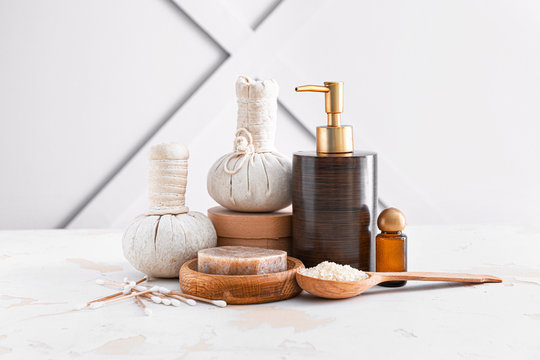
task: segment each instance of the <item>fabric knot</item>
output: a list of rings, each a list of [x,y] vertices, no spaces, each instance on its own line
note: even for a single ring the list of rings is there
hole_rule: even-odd
[[[235,132],[234,146],[235,152],[229,155],[226,160],[224,164],[224,169],[227,174],[233,175],[239,172],[243,165],[245,161],[253,158],[253,154],[255,153],[255,149],[253,143],[253,138],[250,132],[245,128],[240,128]],[[230,170],[229,164],[232,159],[237,157],[241,157],[240,163],[235,164],[235,168]]]
[[[235,134],[234,147],[237,152],[246,154],[250,154],[254,152],[254,148],[252,136],[250,132],[244,128],[240,128]],[[242,133],[246,133],[243,136]]]

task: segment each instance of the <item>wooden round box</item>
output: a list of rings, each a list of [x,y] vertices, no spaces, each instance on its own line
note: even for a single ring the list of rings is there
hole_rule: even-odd
[[[246,213],[229,210],[220,206],[208,209],[208,216],[212,222],[216,230],[218,238],[217,243],[218,246],[246,246],[282,250],[290,253],[292,241],[292,212],[287,209],[269,213]]]

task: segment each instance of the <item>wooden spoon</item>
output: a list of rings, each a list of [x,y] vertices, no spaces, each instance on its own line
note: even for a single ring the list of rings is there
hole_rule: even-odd
[[[500,278],[488,275],[481,275],[454,273],[420,272],[365,272],[370,276],[366,279],[358,281],[344,281],[324,280],[304,275],[297,272],[296,279],[302,289],[314,295],[325,298],[334,299],[339,299],[353,297],[358,295],[378,284],[382,282],[389,281],[417,280],[424,281],[442,281],[472,283],[503,282]]]

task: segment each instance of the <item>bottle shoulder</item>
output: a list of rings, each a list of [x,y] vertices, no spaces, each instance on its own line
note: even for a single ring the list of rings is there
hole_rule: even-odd
[[[378,153],[370,151],[362,151],[358,150],[346,155],[342,154],[333,154],[319,155],[316,151],[298,151],[292,154],[295,157],[305,157],[328,158],[345,158],[350,157],[348,158],[361,157],[376,157]]]
[[[405,240],[407,239],[407,235],[403,233],[380,233],[375,237],[378,239],[385,240],[383,239],[394,240]]]

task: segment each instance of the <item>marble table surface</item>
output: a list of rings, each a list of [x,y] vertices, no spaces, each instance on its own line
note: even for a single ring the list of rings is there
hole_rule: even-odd
[[[396,354],[405,359],[540,359],[540,226],[526,226],[434,226],[409,228],[409,270],[484,273],[503,277],[503,284],[466,285],[443,283],[409,282],[405,288],[393,289],[378,287],[358,297],[345,300],[323,300],[304,293],[291,300],[259,305],[231,306],[220,308],[200,303],[195,306],[168,307],[151,303],[153,315],[149,317],[131,300],[94,310],[73,311],[75,305],[112,293],[112,289],[95,284],[97,278],[120,282],[125,277],[138,280],[142,275],[123,259],[121,247],[121,231],[93,230],[0,231],[0,359],[124,359],[143,358],[166,359],[319,359],[346,358],[387,359]],[[151,283],[179,289],[178,280],[152,280]]]

